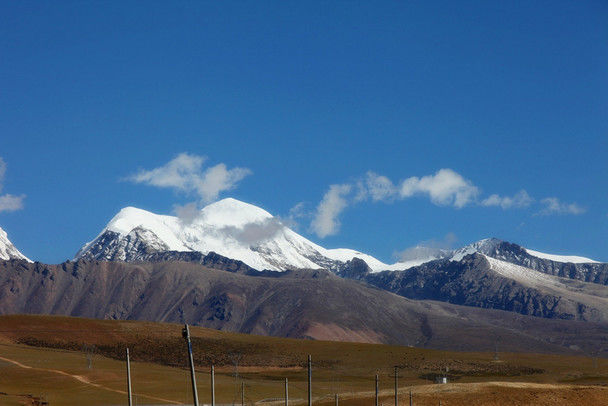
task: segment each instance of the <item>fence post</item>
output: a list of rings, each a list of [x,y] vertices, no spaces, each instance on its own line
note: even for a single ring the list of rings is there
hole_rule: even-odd
[[[413,399],[412,392],[410,389],[409,396],[409,405],[412,406],[413,404]]]
[[[285,406],[288,406],[289,401],[288,388],[288,378],[285,378]]]
[[[241,406],[244,406],[244,381],[242,381],[241,384]]]
[[[311,355],[308,355],[308,406],[312,406],[312,391],[311,382],[312,378],[311,361]]]
[[[193,394],[193,398],[194,406],[199,406],[195,375],[193,360],[192,348],[189,330],[189,326],[186,324],[182,331],[182,335],[186,341],[188,349],[191,378]]]
[[[215,382],[214,375],[214,365],[211,365],[211,405],[214,406],[215,406],[215,390],[214,386]]]
[[[396,365],[394,368],[394,375],[395,373],[394,380],[394,400],[395,406],[398,406],[398,369]]]
[[[131,383],[130,362],[129,354],[129,350],[130,349],[126,348],[126,357],[127,377],[128,398],[128,406],[132,406],[132,400]]]
[[[375,376],[375,406],[378,406],[378,401],[379,383],[379,377],[377,373]]]
[[[335,395],[335,406],[338,406],[339,402],[338,398],[339,399],[337,392]]]

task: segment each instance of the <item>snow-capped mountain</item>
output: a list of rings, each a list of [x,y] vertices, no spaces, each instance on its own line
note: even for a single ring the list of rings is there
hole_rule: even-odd
[[[367,254],[350,249],[327,249],[310,241],[282,224],[280,220],[261,208],[230,198],[210,204],[188,218],[155,214],[138,208],[126,207],[115,216],[95,239],[82,247],[74,259],[87,259],[133,261],[145,261],[157,258],[159,253],[200,253],[205,255],[211,252],[240,261],[257,270],[273,270],[280,271],[297,268],[341,270],[355,257],[366,262],[370,272],[391,271],[400,271],[443,258],[458,262],[468,255],[477,253],[549,274],[589,281],[603,280],[605,264],[601,264],[588,258],[547,254],[524,248],[518,245],[493,238],[481,240],[456,250],[429,250],[432,254],[404,262],[387,264]]]
[[[585,257],[549,254],[525,248],[519,245],[494,238],[479,241],[454,251],[449,260],[454,261],[460,261],[468,255],[476,253],[482,254],[488,257],[527,268],[532,271],[537,271],[551,275],[606,285],[608,281],[608,264],[599,262]]]
[[[15,259],[26,260],[32,262],[17,249],[11,242],[8,238],[7,233],[0,227],[0,260],[6,260]]]
[[[530,262],[530,258],[536,258],[560,263],[587,264],[600,262],[587,258],[578,256],[570,256],[549,254],[525,248],[518,245],[494,238],[489,238],[475,242],[457,250],[453,251],[450,260],[459,261],[465,256],[477,252],[498,259],[516,263],[521,262]],[[522,263],[521,265],[527,265]]]
[[[297,268],[312,268],[338,269],[354,257],[364,260],[373,271],[392,270],[402,270],[421,263],[425,261],[414,261],[406,263],[386,264],[371,256],[351,249],[326,249],[308,240],[282,224],[279,219],[259,207],[230,198],[227,198],[204,207],[194,218],[182,218],[165,215],[160,215],[132,207],[123,208],[95,239],[81,248],[75,258],[130,261],[144,260],[151,254],[166,251],[217,253],[226,257],[239,260],[256,269],[282,270]]]

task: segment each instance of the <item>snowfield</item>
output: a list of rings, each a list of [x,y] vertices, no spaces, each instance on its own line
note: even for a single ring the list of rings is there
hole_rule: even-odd
[[[532,250],[525,248],[526,252],[531,255],[539,258],[546,259],[556,262],[569,263],[600,263],[588,258],[577,256],[568,256],[548,254]]]

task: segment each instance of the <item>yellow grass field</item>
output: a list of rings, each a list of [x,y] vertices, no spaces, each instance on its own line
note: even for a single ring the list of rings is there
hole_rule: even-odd
[[[230,333],[193,327],[192,332],[200,403],[210,403],[210,363],[215,364],[216,404],[241,404],[241,383],[245,389],[245,404],[283,405],[284,379],[289,379],[290,404],[306,404],[306,358],[309,353],[313,361],[313,399],[317,405],[333,405],[336,392],[342,405],[374,405],[374,376],[378,373],[380,380],[380,404],[393,405],[394,366],[398,367],[399,405],[408,405],[411,390],[414,405],[438,405],[440,400],[443,406],[490,405],[608,405],[608,360],[551,355],[500,353],[497,360],[494,353],[462,353],[383,345],[286,339]],[[31,405],[46,401],[50,405],[126,405],[126,370],[122,355],[126,346],[130,347],[134,403],[139,405],[192,404],[190,379],[186,361],[186,345],[181,336],[182,325],[127,321],[109,321],[51,316],[19,316],[0,316],[0,405]],[[435,384],[433,379],[447,368],[451,382],[447,384]]]

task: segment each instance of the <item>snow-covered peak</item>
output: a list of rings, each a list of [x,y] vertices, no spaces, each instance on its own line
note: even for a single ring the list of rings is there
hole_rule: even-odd
[[[549,254],[536,251],[525,248],[525,251],[530,255],[534,256],[538,258],[547,259],[555,262],[568,263],[598,263],[600,262],[585,257],[575,256],[570,256]]]
[[[487,238],[476,242],[472,243],[454,251],[450,259],[452,261],[458,261],[462,260],[466,256],[475,253],[481,253],[485,254],[498,245],[503,241],[495,238]]]
[[[133,260],[142,259],[151,252],[160,249],[175,251],[194,251],[206,254],[212,251],[227,257],[239,260],[256,269],[283,270],[297,268],[336,268],[355,257],[364,259],[373,271],[392,270],[402,270],[418,264],[399,263],[388,265],[369,255],[347,249],[328,250],[310,241],[287,227],[265,210],[229,197],[208,205],[201,210],[189,214],[188,218],[160,215],[132,207],[123,208],[93,241],[85,245],[76,255],[75,259],[88,258],[111,260]]]
[[[32,262],[17,249],[11,242],[8,238],[7,233],[0,227],[0,260],[4,260],[17,259],[27,260],[28,262]]]
[[[201,210],[200,215],[195,221],[206,224],[222,227],[232,226],[235,227],[244,227],[246,224],[262,222],[274,217],[270,213],[256,206],[238,200],[233,198],[226,198],[208,205]]]
[[[531,256],[536,258],[545,259],[561,263],[600,263],[588,258],[577,256],[570,256],[549,254],[536,251],[522,247],[516,244],[509,243],[496,238],[488,238],[473,243],[454,251],[450,259],[453,261],[460,261],[467,255],[475,253],[479,253],[501,260],[518,263],[524,261],[526,256]]]

